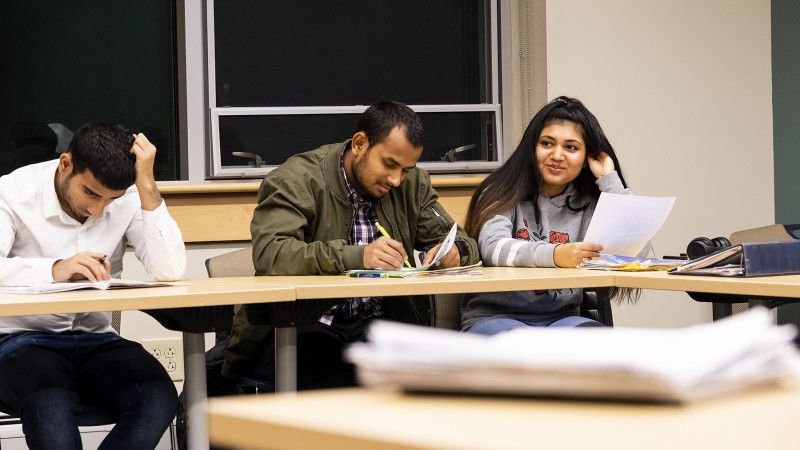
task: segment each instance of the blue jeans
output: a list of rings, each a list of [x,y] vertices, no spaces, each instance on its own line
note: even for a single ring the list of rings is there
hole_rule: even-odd
[[[593,326],[598,327],[603,327],[604,325],[596,321],[580,316],[574,316],[560,317],[547,320],[537,321],[527,321],[501,316],[483,318],[476,323],[466,332],[476,333],[486,335],[493,335],[516,328],[531,327],[589,327]]]
[[[104,449],[151,449],[155,447],[177,411],[178,401],[174,385],[161,365],[137,343],[126,340],[113,333],[85,333],[77,332],[53,333],[36,331],[0,335],[0,400],[12,406],[20,418],[28,447],[32,449],[82,449],[81,440],[77,425],[77,419],[82,402],[101,405],[117,412],[118,420],[99,448]]]

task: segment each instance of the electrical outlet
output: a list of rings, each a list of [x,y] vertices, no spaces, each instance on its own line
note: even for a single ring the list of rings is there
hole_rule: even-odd
[[[184,377],[183,343],[181,338],[165,339],[144,340],[141,342],[142,346],[162,364],[173,381],[182,381]]]

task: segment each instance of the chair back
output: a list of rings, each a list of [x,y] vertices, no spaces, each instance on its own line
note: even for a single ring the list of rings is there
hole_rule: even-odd
[[[252,247],[247,247],[241,249],[213,257],[206,260],[206,269],[210,278],[221,277],[232,277],[253,276],[255,271],[252,259]]]

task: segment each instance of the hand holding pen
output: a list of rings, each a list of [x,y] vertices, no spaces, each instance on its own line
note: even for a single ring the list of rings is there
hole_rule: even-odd
[[[363,259],[364,268],[369,269],[385,269],[390,270],[402,268],[404,262],[410,267],[405,250],[400,242],[394,240],[387,236],[387,234],[384,229],[382,232],[383,236],[377,239],[365,247]],[[380,230],[382,227],[376,223]]]
[[[80,252],[69,258],[56,261],[52,267],[52,273],[54,281],[58,282],[84,280],[85,279],[93,282],[100,281],[105,281],[110,279],[110,264],[106,256],[102,253],[88,252]]]

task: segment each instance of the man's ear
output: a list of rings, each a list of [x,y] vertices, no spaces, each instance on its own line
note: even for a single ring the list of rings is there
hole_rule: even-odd
[[[58,171],[63,175],[68,175],[72,173],[73,167],[73,163],[71,157],[71,153],[62,153],[59,158]]]
[[[353,135],[351,143],[351,148],[355,157],[361,154],[369,148],[369,142],[365,132],[359,131]]]

